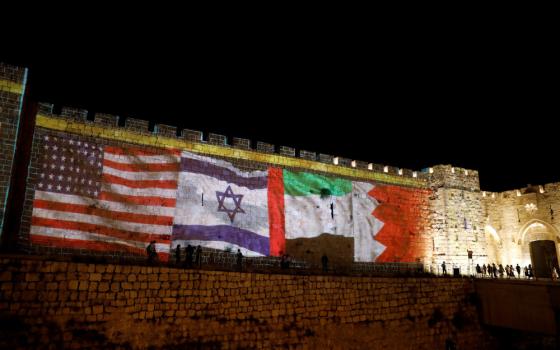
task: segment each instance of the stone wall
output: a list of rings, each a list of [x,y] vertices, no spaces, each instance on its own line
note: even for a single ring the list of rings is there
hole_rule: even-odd
[[[199,131],[185,129],[178,133],[175,127],[156,123],[153,131],[148,128],[148,121],[127,117],[123,123],[121,117],[98,113],[91,121],[86,110],[64,107],[58,113],[54,113],[53,105],[41,103],[38,108],[37,125],[27,132],[33,136],[28,174],[25,191],[11,189],[24,200],[20,232],[11,232],[22,251],[58,255],[109,255],[116,259],[129,253],[116,249],[103,251],[87,249],[78,249],[50,242],[31,243],[29,234],[32,223],[33,203],[35,191],[40,182],[44,157],[51,152],[44,150],[46,137],[50,135],[58,136],[77,135],[102,146],[141,147],[145,149],[172,148],[192,152],[228,162],[242,171],[266,170],[272,166],[292,171],[302,171],[350,180],[366,182],[387,187],[376,193],[379,205],[373,215],[385,224],[376,242],[390,247],[389,252],[379,258],[383,262],[419,262],[433,272],[441,272],[441,265],[445,260],[449,273],[453,267],[458,267],[463,274],[469,273],[476,264],[494,263],[528,265],[530,261],[529,244],[532,240],[545,239],[560,242],[560,225],[556,216],[560,207],[560,183],[555,183],[498,193],[480,191],[478,171],[446,165],[437,165],[420,172],[323,154],[234,137],[230,140],[225,136],[211,133],[206,137]],[[4,211],[10,185],[17,130],[19,124],[26,79],[26,69],[0,64],[0,140],[2,147],[0,154],[0,230],[2,230]],[[321,257],[327,251],[333,265],[351,264],[355,259],[356,245],[348,235],[322,236],[312,240],[298,238],[287,244],[295,259],[318,265]],[[468,260],[467,251],[472,251],[474,259]]]
[[[483,197],[485,226],[490,260],[497,264],[519,264],[525,266],[531,263],[529,245],[531,241],[540,239],[551,240],[557,243],[557,250],[560,239],[560,219],[558,215],[560,208],[560,183],[553,183],[549,184],[533,186],[499,193],[484,192]]]
[[[93,120],[87,120],[87,111],[63,107],[60,113],[54,113],[52,104],[40,104],[33,139],[21,229],[17,234],[21,250],[45,254],[109,255],[117,257],[131,252],[115,249],[93,250],[83,246],[77,248],[70,239],[67,244],[59,239],[51,239],[43,234],[40,241],[30,239],[35,195],[38,189],[45,190],[45,186],[76,186],[75,182],[67,183],[64,175],[60,181],[50,179],[49,168],[59,160],[50,160],[54,156],[61,158],[60,150],[52,151],[53,141],[71,138],[100,147],[133,147],[147,151],[169,148],[183,150],[210,157],[215,160],[224,160],[242,171],[266,170],[272,167],[293,171],[301,171],[354,181],[363,181],[378,187],[379,208],[372,214],[385,223],[379,235],[379,243],[389,247],[381,262],[417,262],[426,263],[431,261],[431,252],[428,248],[431,242],[431,237],[428,231],[430,216],[430,203],[426,200],[431,190],[427,186],[428,174],[341,159],[306,151],[298,155],[283,147],[276,153],[276,147],[257,142],[257,149],[251,149],[250,142],[235,138],[231,146],[223,136],[211,134],[206,142],[199,131],[185,130],[178,136],[175,128],[167,125],[156,125],[153,132],[148,130],[148,122],[127,117],[122,127],[117,116],[96,114]],[[351,264],[354,257],[355,248],[351,231],[343,235],[322,237],[312,240],[305,239],[288,242],[286,250],[296,260],[307,261],[315,265],[320,264],[320,257],[326,253],[332,265]],[[84,181],[83,176],[74,169],[72,174],[66,174],[74,181],[79,180]],[[145,254],[144,249],[137,249],[136,254]],[[80,208],[87,211],[91,208]],[[371,210],[366,215],[371,216]]]
[[[449,273],[453,267],[459,267],[462,274],[468,274],[478,262],[481,265],[487,262],[486,240],[484,231],[482,195],[479,189],[478,171],[454,167],[450,165],[439,165],[432,168],[429,172],[429,184],[433,191],[431,198],[431,225],[433,254],[432,259],[432,271],[441,273],[441,264],[445,261]],[[469,249],[473,254],[473,259],[469,262],[468,253]]]
[[[27,69],[12,66],[0,63],[0,165],[0,233],[1,235],[4,219],[4,213],[10,185],[10,179],[16,145],[16,140],[20,118],[23,97],[27,75]]]
[[[440,278],[381,278],[321,276],[298,276],[191,270],[156,267],[71,263],[3,257],[0,261],[0,348],[55,348],[65,344],[65,348],[191,348],[255,348],[328,349],[334,348],[355,349],[444,349],[446,340],[454,342],[458,349],[476,349],[491,348],[478,320],[472,282],[464,279]]]

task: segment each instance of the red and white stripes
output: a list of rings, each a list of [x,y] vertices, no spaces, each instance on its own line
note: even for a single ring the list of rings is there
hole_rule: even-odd
[[[103,158],[101,176],[87,177],[83,181],[100,181],[99,191],[88,196],[53,192],[38,189],[35,193],[31,230],[30,234],[32,242],[65,247],[99,250],[114,250],[125,251],[137,254],[145,254],[145,248],[150,241],[156,240],[156,250],[165,261],[169,254],[177,188],[178,173],[180,165],[180,150],[160,149],[153,152],[139,149],[131,149],[106,146],[103,151]]]

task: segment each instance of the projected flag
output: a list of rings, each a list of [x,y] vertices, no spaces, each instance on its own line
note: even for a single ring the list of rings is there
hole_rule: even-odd
[[[152,240],[156,240],[156,249],[164,261],[168,258],[176,198],[178,173],[180,162],[180,151],[171,149],[156,149],[150,150],[104,146],[89,142],[77,137],[44,136],[43,149],[43,158],[34,198],[30,239],[35,244],[59,247],[108,251],[120,251],[144,255],[147,244]]]

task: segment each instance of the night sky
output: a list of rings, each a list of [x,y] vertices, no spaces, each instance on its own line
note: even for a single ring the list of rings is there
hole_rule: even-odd
[[[194,47],[189,42],[173,45],[114,45],[109,48],[85,46],[69,50],[58,47],[31,53],[0,51],[0,61],[29,67],[30,99],[83,108],[93,111],[147,119],[180,127],[246,138],[370,162],[420,170],[431,165],[447,164],[479,170],[482,189],[497,191],[560,180],[560,173],[557,169],[559,129],[555,124],[558,115],[557,60],[550,45],[502,39],[480,43],[425,42],[417,40],[382,45],[376,42],[362,44],[302,41],[295,44],[228,40]]]

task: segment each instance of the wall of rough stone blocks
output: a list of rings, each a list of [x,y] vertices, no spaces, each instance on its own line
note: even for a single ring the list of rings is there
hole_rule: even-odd
[[[153,132],[148,130],[148,121],[128,117],[120,128],[119,117],[105,114],[97,114],[94,121],[87,120],[87,111],[63,106],[60,114],[54,114],[52,104],[40,104],[34,137],[21,229],[18,238],[21,249],[40,253],[98,255],[100,252],[53,247],[46,248],[30,244],[29,239],[34,193],[40,173],[43,137],[50,134],[62,136],[76,134],[102,145],[142,147],[148,149],[156,147],[174,147],[228,161],[242,171],[265,170],[272,166],[295,171],[303,171],[357,181],[367,181],[400,189],[385,198],[386,211],[377,213],[395,223],[395,227],[385,229],[380,239],[402,247],[400,252],[385,255],[386,261],[398,261],[410,250],[417,251],[416,257],[432,272],[441,272],[441,263],[445,260],[449,273],[453,267],[459,267],[465,275],[475,264],[493,263],[529,265],[530,261],[528,242],[535,239],[560,240],[557,233],[560,228],[555,217],[560,206],[559,187],[557,183],[498,193],[480,191],[478,171],[446,165],[438,165],[420,172],[347,159],[286,146],[276,146],[234,137],[230,140],[223,135],[209,134],[205,139],[201,131],[184,129],[177,137],[177,128],[166,125],[156,125]],[[0,157],[0,214],[2,219],[13,160],[13,152],[26,75],[26,69],[0,64],[0,134],[2,145]],[[331,256],[333,263],[347,263],[349,250],[340,249]],[[314,249],[303,249],[316,264],[325,248],[321,243]],[[401,189],[415,193],[407,201],[398,193]],[[404,214],[414,218],[413,222],[401,219]],[[108,252],[117,257],[125,254],[119,251]],[[473,259],[468,261],[467,250],[473,251]],[[523,240],[521,236],[532,223],[531,227]],[[406,214],[406,206],[415,208]],[[536,209],[526,209],[534,203]]]
[[[4,219],[4,214],[6,207],[6,203],[9,191],[16,141],[19,123],[21,114],[23,98],[27,76],[27,69],[0,63],[0,233],[1,235]]]
[[[3,326],[0,332],[0,348],[43,348],[46,344],[76,348],[145,348],[272,349],[279,348],[302,349],[336,348],[353,349],[444,349],[446,341],[455,343],[457,349],[478,349],[493,348],[491,338],[482,330],[477,314],[473,282],[466,279],[438,278],[361,278],[329,276],[296,276],[174,269],[170,268],[73,263],[23,259],[15,257],[0,259],[0,316]]]
[[[544,239],[555,241],[557,248],[557,255],[560,241],[560,218],[558,214],[560,207],[560,183],[550,183],[550,184],[530,186],[523,188],[499,193],[489,192],[484,192],[483,200],[484,212],[483,216],[485,223],[489,254],[492,262],[499,264],[510,264],[524,266],[531,264],[529,245],[531,241]]]
[[[288,147],[277,147],[256,141],[256,149],[251,148],[250,141],[233,137],[231,146],[224,136],[212,134],[205,142],[200,131],[185,130],[178,136],[175,128],[167,125],[156,125],[153,132],[148,131],[148,122],[127,117],[123,127],[119,127],[119,117],[97,113],[93,121],[87,120],[87,111],[64,107],[59,115],[53,113],[53,106],[48,104],[40,104],[33,141],[31,161],[19,240],[21,249],[42,253],[91,255],[110,254],[114,256],[127,255],[121,251],[96,252],[85,249],[77,250],[54,245],[32,244],[28,238],[32,221],[33,202],[35,190],[40,182],[44,157],[51,154],[44,151],[46,136],[62,138],[69,135],[78,135],[85,140],[103,146],[138,147],[148,150],[160,147],[168,147],[187,150],[219,159],[226,160],[239,169],[246,171],[265,170],[272,166],[295,171],[303,171],[347,179],[372,182],[395,189],[386,196],[380,206],[388,209],[382,213],[394,223],[393,230],[384,230],[385,243],[402,247],[403,251],[386,257],[384,261],[406,261],[403,256],[424,263],[431,261],[429,249],[431,238],[428,231],[431,208],[427,198],[431,190],[428,186],[429,174],[343,159],[302,150],[297,158],[295,150]],[[331,248],[330,262],[342,263],[352,259],[348,251]],[[304,251],[318,264],[322,253],[326,248],[321,245]],[[406,193],[408,197],[402,197]]]
[[[484,207],[479,186],[478,172],[473,170],[454,167],[450,165],[439,165],[429,169],[429,185],[433,191],[431,199],[431,218],[429,222],[431,226],[433,254],[432,259],[432,271],[441,273],[441,264],[445,262],[448,273],[452,272],[451,268],[458,267],[462,274],[474,273],[473,269],[476,264],[486,264],[487,260],[486,238],[484,232]],[[472,260],[468,259],[468,250],[472,251]]]

